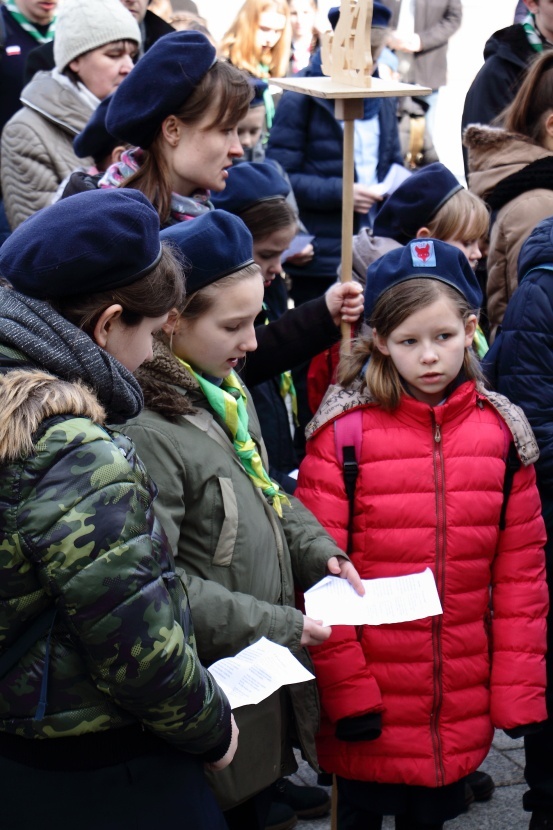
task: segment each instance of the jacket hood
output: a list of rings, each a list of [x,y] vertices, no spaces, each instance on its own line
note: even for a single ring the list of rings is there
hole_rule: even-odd
[[[47,120],[72,135],[76,135],[82,131],[88,122],[93,112],[93,108],[79,92],[75,84],[63,76],[59,79],[54,76],[52,71],[40,71],[33,78],[24,88],[21,94],[21,103],[41,115]]]
[[[32,453],[37,430],[43,421],[54,416],[64,416],[85,417],[97,423],[103,424],[105,420],[105,413],[94,394],[82,384],[78,382],[67,382],[40,370],[32,371],[14,369],[0,376],[0,463],[11,462],[21,456],[26,457]]]
[[[489,38],[484,47],[484,59],[485,61],[494,56],[520,67],[526,67],[527,63],[528,41],[523,26],[519,23],[507,27],[497,31]]]
[[[477,384],[476,391],[476,399],[481,401],[485,400],[492,406],[504,421],[511,434],[521,462],[525,466],[535,463],[539,457],[539,449],[532,428],[522,409],[500,394],[484,388],[481,384]],[[326,424],[344,415],[351,410],[377,404],[370,394],[363,380],[360,379],[348,389],[337,384],[330,387],[316,414],[306,429],[306,436],[308,440]]]
[[[518,265],[518,271],[521,280],[530,269],[542,265],[548,265],[553,266],[553,217],[548,217],[540,222],[532,231],[524,243],[519,254]]]
[[[143,391],[145,406],[152,411],[156,412],[171,420],[175,420],[178,416],[194,413],[196,408],[191,400],[190,393],[199,390],[199,384],[178,361],[165,343],[160,340],[155,340],[153,350],[153,359],[141,367],[136,373],[136,377]]]
[[[551,152],[533,142],[529,137],[497,127],[477,124],[472,124],[465,129],[462,140],[469,152],[469,184],[472,191],[483,199],[504,179],[517,173],[525,167],[540,159],[553,156]]]

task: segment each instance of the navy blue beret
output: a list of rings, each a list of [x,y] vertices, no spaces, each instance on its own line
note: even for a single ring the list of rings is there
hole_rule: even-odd
[[[179,110],[194,91],[198,84],[216,61],[215,49],[206,36],[196,30],[172,32],[158,39],[138,62],[114,93],[108,109],[106,125],[109,132],[136,146],[147,148],[152,142],[164,119]]]
[[[392,14],[390,9],[381,3],[375,1],[373,4],[373,13],[371,27],[385,28],[389,26]],[[340,7],[332,7],[328,12],[328,18],[334,31],[340,16]]]
[[[129,285],[151,272],[160,260],[159,216],[148,200],[138,190],[118,188],[86,191],[59,201],[37,212],[20,225],[8,238],[0,248],[0,274],[22,293],[37,298],[54,298],[96,293]]]
[[[392,238],[403,245],[415,238],[418,230],[428,224],[442,206],[457,192],[463,188],[451,171],[440,162],[436,162],[422,168],[411,175],[386,199],[376,216],[373,227],[373,235]]]
[[[291,190],[288,183],[274,165],[267,162],[243,162],[229,168],[225,190],[211,194],[211,199],[215,207],[237,214],[259,202],[279,197],[286,198]]]
[[[250,109],[264,105],[264,95],[268,88],[268,84],[260,78],[248,77],[248,80],[254,91],[254,96],[250,103]]]
[[[251,234],[241,219],[223,210],[213,210],[192,220],[179,223],[161,231],[160,235],[161,241],[169,241],[181,251],[185,259],[186,289],[188,295],[254,263],[253,256],[253,242]]]
[[[84,128],[73,140],[73,147],[76,155],[80,158],[91,157],[96,160],[100,160],[106,157],[116,146],[122,142],[108,132],[105,124],[107,111],[112,96],[110,95],[101,101]]]
[[[412,240],[405,246],[386,253],[368,267],[366,281],[364,318],[369,323],[378,299],[393,286],[414,279],[427,278],[434,279],[449,285],[462,294],[475,311],[480,308],[483,298],[479,283],[466,257],[459,249],[445,242],[430,238]]]

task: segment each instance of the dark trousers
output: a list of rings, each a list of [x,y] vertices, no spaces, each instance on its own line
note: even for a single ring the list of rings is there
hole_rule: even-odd
[[[530,790],[523,795],[523,807],[527,811],[541,810],[553,814],[553,608],[551,586],[553,586],[553,503],[542,497],[542,509],[548,535],[548,541],[545,548],[547,579],[550,591],[550,608],[547,621],[547,651],[546,658],[547,686],[546,695],[548,718],[541,731],[525,737],[525,778]]]
[[[272,799],[272,788],[267,788],[238,806],[224,812],[224,814],[229,830],[264,830],[266,823]]]
[[[338,820],[337,824],[338,830],[381,830],[383,821],[383,816],[367,811],[361,810],[351,805],[339,801],[338,806]],[[395,821],[395,826],[396,830],[442,830],[444,824],[423,824],[415,822],[408,817],[402,816],[396,816]]]
[[[151,830],[162,826],[177,827],[183,830],[227,830],[227,825],[205,778],[202,761],[191,756],[177,754],[149,755],[99,769],[87,770],[52,770],[36,769],[0,756],[0,778],[2,785],[0,824],[3,830],[20,830],[24,827],[35,827],[41,830],[68,830],[73,827],[83,830],[120,830],[127,828],[134,830]]]

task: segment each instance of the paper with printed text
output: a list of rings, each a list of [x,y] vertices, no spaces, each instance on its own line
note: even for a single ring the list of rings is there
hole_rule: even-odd
[[[210,666],[209,670],[228,697],[232,710],[245,705],[258,703],[267,697],[282,686],[314,679],[313,675],[294,657],[288,648],[274,643],[264,637],[233,657],[220,660]]]
[[[326,577],[305,593],[305,601],[306,615],[316,620],[322,620],[324,625],[377,625],[415,620],[443,613],[432,571],[428,567],[424,572],[405,576],[362,580],[365,590],[365,595],[360,597],[346,580],[331,576]]]

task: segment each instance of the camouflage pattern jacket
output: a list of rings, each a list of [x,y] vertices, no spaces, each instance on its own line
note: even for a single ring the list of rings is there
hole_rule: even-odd
[[[96,397],[84,386],[29,367],[22,356],[0,344],[0,366],[15,367],[0,376],[0,655],[18,640],[31,621],[53,602],[58,606],[47,654],[46,637],[40,638],[0,681],[0,731],[28,738],[52,738],[81,735],[137,724],[179,749],[213,760],[223,756],[230,742],[230,710],[225,696],[198,660],[187,599],[162,530],[153,513],[154,488],[129,439],[103,427],[104,412]],[[35,717],[46,662],[49,670],[47,708],[41,721]],[[25,368],[17,369],[18,356]]]

